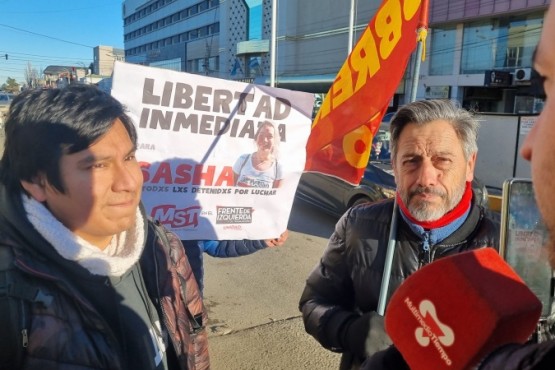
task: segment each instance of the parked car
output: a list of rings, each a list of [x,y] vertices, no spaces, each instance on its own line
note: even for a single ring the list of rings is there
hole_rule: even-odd
[[[8,93],[6,92],[0,91],[0,106],[9,106],[14,96],[12,93]]]
[[[10,104],[13,99],[13,94],[4,92],[0,92],[0,124],[4,123],[3,122],[4,117],[7,113]]]
[[[346,210],[355,205],[366,202],[372,202],[394,197],[396,189],[393,172],[391,166],[389,150],[389,130],[388,123],[382,123],[378,132],[374,137],[370,160],[359,185],[355,186],[335,177],[317,173],[308,172],[302,174],[296,193],[296,198],[306,202],[334,216],[341,216]],[[487,208],[488,202],[488,192],[486,188],[479,180],[475,178],[472,185],[479,203]],[[379,153],[376,152],[377,142],[382,142],[379,146]]]

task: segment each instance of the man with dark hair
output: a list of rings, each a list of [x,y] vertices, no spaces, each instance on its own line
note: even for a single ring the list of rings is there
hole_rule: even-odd
[[[477,152],[476,136],[479,122],[469,113],[447,100],[431,100],[410,103],[400,109],[390,123],[391,138],[390,149],[397,190],[396,200],[399,208],[395,216],[399,220],[389,287],[389,295],[411,274],[424,265],[446,256],[482,247],[498,247],[499,225],[487,218],[484,209],[476,203],[471,187]],[[365,359],[390,346],[392,342],[384,331],[383,318],[377,312],[394,205],[393,199],[381,202],[356,206],[347,211],[338,222],[319,263],[309,276],[299,304],[306,330],[327,349],[343,353],[340,369],[357,369]]]
[[[209,369],[209,361],[205,325],[206,315],[201,296],[180,242],[176,236],[147,218],[141,206],[142,173],[135,157],[137,134],[122,105],[109,95],[92,86],[72,85],[64,89],[29,90],[16,97],[11,105],[5,125],[5,149],[0,165],[0,293],[0,369]]]

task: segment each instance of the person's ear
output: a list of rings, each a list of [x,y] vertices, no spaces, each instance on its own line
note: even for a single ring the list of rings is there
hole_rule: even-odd
[[[466,174],[466,179],[467,183],[472,181],[474,177],[474,173],[477,156],[477,152],[474,152],[467,161]]]
[[[21,184],[25,191],[33,197],[37,201],[43,203],[46,199],[46,180],[43,175],[39,175],[34,178],[31,182],[23,180],[21,180]]]

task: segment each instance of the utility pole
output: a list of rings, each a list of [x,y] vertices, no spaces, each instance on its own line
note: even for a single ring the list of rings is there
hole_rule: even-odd
[[[350,7],[349,25],[348,40],[348,53],[346,54],[350,55],[351,52],[353,47],[354,31],[355,16],[354,18],[355,11],[355,7],[356,9],[355,2],[357,0],[351,0]]]
[[[277,0],[272,0],[271,38],[270,57],[271,58],[270,63],[270,86],[275,88],[276,70],[276,54],[277,46],[276,48],[277,38]]]

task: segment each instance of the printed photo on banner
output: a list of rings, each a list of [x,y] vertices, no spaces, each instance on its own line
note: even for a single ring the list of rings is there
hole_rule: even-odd
[[[114,69],[112,95],[125,105],[138,131],[137,157],[141,164],[144,182],[142,199],[148,214],[178,234],[181,239],[265,239],[274,237],[286,229],[297,185],[306,162],[306,145],[310,132],[314,98],[313,94],[263,86],[120,62],[116,62]]]

